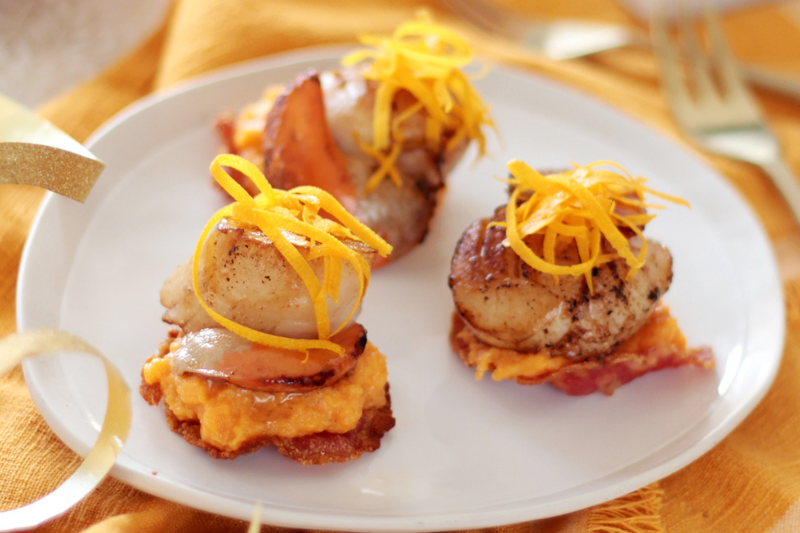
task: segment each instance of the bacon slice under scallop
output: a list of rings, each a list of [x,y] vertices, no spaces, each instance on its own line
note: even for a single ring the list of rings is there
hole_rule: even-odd
[[[269,392],[304,392],[333,384],[353,368],[367,343],[366,330],[359,324],[353,324],[341,332],[331,337],[331,341],[343,347],[345,352],[340,357],[326,350],[312,349],[306,353],[252,343],[223,328],[208,328],[182,336],[179,340],[179,346],[172,355],[170,362],[172,370],[177,374],[188,372],[211,378],[219,379],[246,389]]]
[[[598,391],[610,396],[620,386],[648,373],[671,367],[694,366],[710,369],[714,367],[713,353],[709,347],[686,349],[686,340],[667,307],[659,303],[647,323],[635,334],[606,355],[579,362],[570,362],[565,359],[563,364],[543,364],[539,373],[510,377],[522,385],[536,385],[548,382],[570,395],[585,395]],[[547,363],[554,362],[549,354],[540,352],[527,354],[489,346],[477,338],[459,315],[454,313],[450,339],[452,348],[469,366],[476,366],[484,356],[496,361],[502,360],[504,355],[547,358]],[[489,362],[488,371],[497,371],[497,365]]]
[[[313,71],[303,74],[277,92],[276,88],[267,91],[263,100],[249,105],[239,116],[223,115],[214,124],[224,151],[241,155],[263,169],[270,183],[277,188],[287,189],[300,185],[313,185],[326,190],[338,199],[347,210],[395,247],[390,260],[394,261],[410,251],[425,238],[447,175],[451,172],[463,155],[469,143],[467,137],[450,144],[456,133],[456,124],[445,126],[437,147],[427,140],[427,112],[420,110],[403,120],[402,146],[393,164],[403,182],[399,185],[386,178],[370,193],[366,193],[367,182],[383,163],[363,150],[362,144],[371,145],[375,96],[377,85],[374,81],[365,79],[358,68],[318,73]],[[416,97],[402,89],[396,93],[393,103],[393,117],[397,117],[416,103]],[[258,192],[250,180],[232,169],[230,174],[253,195]],[[254,131],[262,141],[257,150],[241,139],[252,140]],[[378,257],[372,268],[377,268],[391,261]]]
[[[310,185],[329,191],[351,214],[358,210],[355,187],[348,172],[346,159],[337,146],[329,129],[325,113],[325,105],[319,77],[316,72],[310,72],[307,76],[298,78],[275,102],[267,117],[264,138],[264,154],[265,174],[273,186],[286,190],[302,185]]]
[[[395,426],[388,383],[384,385],[385,404],[381,407],[365,408],[355,427],[351,430],[342,434],[325,431],[299,437],[288,438],[273,436],[265,436],[248,441],[235,450],[223,450],[203,440],[201,434],[201,423],[197,420],[180,420],[164,400],[163,405],[167,421],[171,429],[182,436],[187,442],[204,450],[215,459],[233,459],[241,455],[252,453],[262,448],[274,445],[279,453],[304,465],[318,465],[334,462],[344,462],[356,459],[363,453],[379,449],[383,435]],[[149,384],[143,375],[139,390],[142,397],[151,405],[155,406],[162,402],[164,393],[160,382]],[[177,327],[169,332],[168,338],[159,345],[159,351],[150,358],[162,358],[170,352],[170,346],[177,338],[180,332]]]
[[[351,431],[341,434],[322,432],[302,437],[292,438],[274,438],[272,442],[280,453],[305,465],[312,464],[322,464],[330,462],[344,462],[358,458],[362,453],[375,451],[379,448],[383,435],[395,426],[395,420],[392,415],[390,398],[387,383],[386,392],[387,403],[384,407],[366,409],[356,427]]]

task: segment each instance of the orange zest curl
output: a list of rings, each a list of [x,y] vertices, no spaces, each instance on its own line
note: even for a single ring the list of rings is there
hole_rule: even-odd
[[[656,216],[645,212],[647,208],[659,209],[664,207],[645,203],[643,195],[648,194],[686,207],[690,204],[681,198],[660,193],[643,186],[646,181],[643,177],[632,177],[621,165],[608,161],[598,161],[585,166],[574,165],[573,170],[544,176],[520,160],[512,160],[506,165],[512,176],[507,182],[514,188],[506,208],[505,222],[494,224],[506,228],[506,243],[532,268],[555,276],[562,275],[584,276],[592,294],[592,268],[622,256],[630,267],[628,279],[643,267],[647,252],[647,242],[642,235],[642,227]],[[556,249],[575,242],[582,262],[572,265],[557,265],[556,260]],[[642,245],[638,255],[634,255],[626,238],[618,228],[627,228],[641,238]],[[543,257],[539,257],[523,240],[533,234],[543,235]],[[616,253],[602,253],[603,238],[613,247]],[[602,168],[609,165],[622,173]]]
[[[344,353],[342,347],[328,340],[348,323],[357,309],[369,283],[370,267],[365,258],[342,243],[341,238],[364,242],[384,257],[391,253],[393,247],[347,212],[332,195],[316,187],[302,186],[286,191],[274,189],[256,166],[242,157],[226,154],[215,157],[210,168],[215,180],[236,200],[214,214],[204,228],[195,250],[192,275],[193,289],[201,305],[214,320],[227,329],[255,343],[304,352],[311,349],[325,349],[340,355]],[[212,310],[204,301],[200,293],[198,277],[201,253],[208,236],[217,224],[225,218],[258,228],[275,246],[287,261],[298,273],[313,299],[319,339],[295,339],[264,333],[239,324]],[[359,295],[347,318],[336,331],[331,332],[327,308],[326,296],[338,302],[338,293],[341,276],[342,261],[347,261],[359,277]],[[249,177],[262,193],[252,198],[227,172],[223,167],[233,168]],[[285,231],[306,237],[309,241],[310,250],[305,258],[285,236]],[[321,284],[308,262],[321,256],[324,261],[324,276]],[[320,210],[324,210],[334,220],[320,216]]]
[[[400,145],[403,139],[402,123],[416,113],[424,109],[427,113],[425,130],[427,143],[432,150],[441,150],[442,132],[446,128],[456,131],[443,148],[449,150],[465,139],[478,141],[480,157],[486,154],[486,141],[482,131],[483,126],[494,127],[488,108],[461,69],[472,61],[474,54],[468,42],[455,31],[433,22],[429,12],[423,10],[412,20],[400,25],[391,36],[364,35],[359,37],[360,43],[371,48],[357,50],[344,57],[341,64],[351,66],[364,61],[370,62],[362,76],[379,83],[375,97],[373,127],[373,143],[369,151],[362,145],[363,150],[374,157],[376,152],[385,153],[379,168],[369,180],[368,193],[387,176],[397,183],[388,167],[393,166],[399,151],[390,149],[391,144]],[[392,105],[395,94],[401,90],[407,90],[416,98],[418,103],[392,118]]]

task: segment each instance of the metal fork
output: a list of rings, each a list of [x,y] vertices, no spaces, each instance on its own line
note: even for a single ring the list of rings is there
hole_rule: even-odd
[[[654,14],[651,29],[654,50],[660,67],[662,86],[676,122],[683,134],[706,151],[749,162],[761,167],[772,179],[788,203],[796,219],[800,222],[800,183],[783,161],[778,141],[765,124],[757,107],[740,77],[735,63],[726,47],[718,19],[709,8],[705,8],[703,17],[710,43],[709,56],[701,51],[691,22],[685,11],[677,18],[684,45],[683,52],[671,42],[666,15],[658,9]],[[689,83],[685,83],[681,63],[684,59],[686,64]]]
[[[646,34],[624,26],[567,19],[552,21],[543,21],[533,20],[510,13],[489,2],[482,0],[440,0],[442,4],[461,16],[474,26],[492,34],[501,35],[512,38],[554,60],[562,60],[573,59],[620,47],[631,46],[649,48],[650,44]]]
[[[441,3],[475,27],[490,34],[506,36],[551,59],[560,61],[579,58],[621,47],[633,47],[647,49],[651,47],[650,39],[644,32],[627,26],[568,19],[540,21],[513,14],[486,0],[440,0]],[[749,81],[763,87],[794,98],[800,98],[800,79],[751,65],[739,65],[740,71]]]

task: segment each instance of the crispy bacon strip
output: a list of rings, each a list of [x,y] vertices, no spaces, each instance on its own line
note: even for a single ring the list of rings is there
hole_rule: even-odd
[[[524,385],[535,385],[549,383],[570,395],[585,395],[598,391],[610,396],[620,386],[648,373],[671,367],[694,366],[710,369],[715,366],[711,349],[707,347],[686,349],[686,340],[666,306],[659,304],[646,324],[635,334],[606,355],[579,362],[570,362],[565,359],[563,364],[542,364],[540,372],[530,375],[517,375],[510,378]],[[452,348],[469,366],[477,366],[481,358],[490,357],[488,371],[496,371],[503,357],[544,357],[550,362],[554,361],[548,353],[524,353],[493,347],[480,341],[457,313],[454,313],[450,339]]]
[[[561,369],[546,377],[546,381],[570,395],[585,395],[598,391],[610,396],[617,388],[645,374],[667,368],[674,368],[684,366],[697,366],[709,369],[714,367],[714,359],[710,348],[704,347],[686,350],[682,350],[673,345],[655,345],[643,353],[619,353],[606,360],[596,361],[587,361]],[[527,383],[521,378],[518,382],[522,384],[538,384],[536,383]]]
[[[308,351],[304,360],[303,354],[286,349],[256,344],[237,337],[222,328],[206,329],[180,337],[181,344],[172,355],[173,370],[177,373],[188,372],[214,379],[218,379],[249,390],[271,392],[304,392],[334,384],[355,366],[367,343],[366,329],[356,323],[331,337],[331,341],[341,346],[345,352],[339,357],[329,351],[314,349]],[[221,349],[215,350],[210,345],[216,341],[219,347],[221,338]]]
[[[362,453],[376,451],[380,446],[382,436],[395,426],[390,403],[390,398],[387,385],[386,393],[387,403],[383,407],[366,409],[356,427],[350,431],[342,434],[323,432],[295,438],[265,437],[251,441],[234,451],[221,450],[204,441],[201,436],[199,421],[180,421],[165,403],[164,408],[167,420],[171,429],[182,436],[187,442],[204,450],[211,456],[218,459],[234,459],[239,456],[251,453],[273,444],[279,453],[304,465],[319,465],[334,462],[346,462],[358,458]]]
[[[215,120],[213,127],[222,143],[221,152],[230,154],[241,155],[235,142],[234,138],[236,127],[236,120],[233,114],[229,113],[224,113]],[[240,185],[252,196],[257,195],[260,191],[250,179],[238,170],[228,168],[228,172],[235,181]],[[222,192],[225,192],[220,185],[211,178],[214,187]]]
[[[310,71],[306,76],[298,78],[275,102],[267,117],[264,145],[265,174],[275,188],[288,190],[301,185],[311,185],[330,192],[351,213],[357,212],[356,190],[348,171],[346,159],[335,143],[328,126],[319,74]]]
[[[383,435],[395,426],[388,383],[384,387],[386,402],[381,408],[373,407],[364,409],[356,427],[349,431],[341,434],[324,431],[300,437],[288,438],[273,436],[266,436],[248,441],[235,450],[224,450],[214,446],[202,439],[200,422],[196,420],[180,420],[164,401],[163,405],[167,421],[171,429],[182,436],[187,442],[204,450],[211,456],[218,459],[233,459],[241,455],[252,453],[262,448],[274,445],[279,453],[304,465],[318,465],[334,462],[345,462],[356,459],[363,453],[379,449]],[[151,405],[155,406],[162,402],[163,392],[160,383],[148,384],[143,377],[139,390],[142,397]],[[176,328],[169,332],[169,337],[159,345],[159,352],[152,357],[162,357],[168,353],[171,342],[177,338],[180,331]]]

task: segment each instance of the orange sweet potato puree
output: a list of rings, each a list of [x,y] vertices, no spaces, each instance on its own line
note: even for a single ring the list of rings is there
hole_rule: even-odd
[[[505,379],[511,380],[528,377],[548,374],[570,364],[569,358],[558,356],[551,356],[545,353],[539,353],[531,354],[518,352],[513,350],[493,347],[482,349],[472,349],[469,354],[469,362],[476,367],[476,379],[480,380],[487,371],[491,372],[492,380],[499,381]]]
[[[201,427],[201,436],[204,441],[222,450],[234,451],[249,441],[266,436],[292,438],[320,432],[344,433],[356,427],[364,409],[383,406],[386,402],[384,387],[387,380],[386,358],[369,342],[355,368],[347,375],[332,385],[302,393],[271,393],[244,389],[228,383],[190,374],[177,375],[172,372],[169,363],[169,354],[162,358],[153,359],[144,366],[142,375],[147,384],[160,384],[165,402],[179,420],[199,420]]]
[[[545,351],[537,353],[527,353],[489,346],[477,340],[470,332],[468,328],[465,328],[456,335],[469,347],[466,359],[469,365],[476,367],[476,379],[480,380],[489,371],[493,380],[536,379],[550,374],[575,363],[562,356],[552,356]],[[671,316],[667,307],[659,303],[650,318],[640,330],[613,350],[607,357],[612,358],[615,354],[636,353],[646,353],[649,348],[661,344],[670,344],[681,350],[685,350],[686,340],[678,326],[677,321]]]

